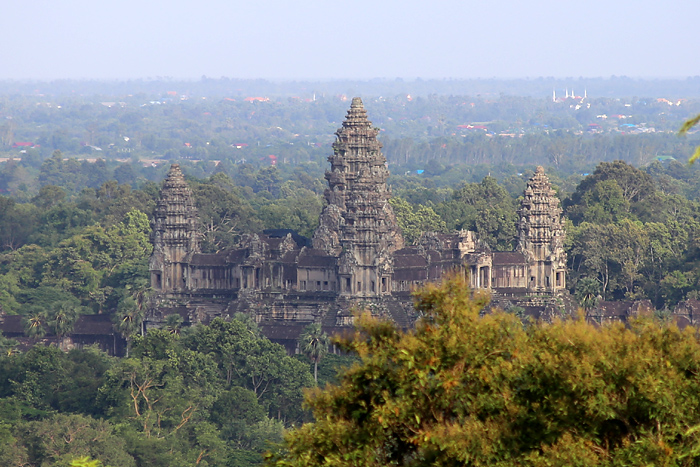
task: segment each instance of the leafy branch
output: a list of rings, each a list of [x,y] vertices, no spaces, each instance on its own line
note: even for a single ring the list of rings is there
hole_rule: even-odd
[[[684,122],[678,134],[682,136],[686,135],[688,131],[700,122],[700,113],[694,117]],[[693,164],[700,156],[700,146],[697,146],[693,154],[690,158],[688,162],[689,164]]]

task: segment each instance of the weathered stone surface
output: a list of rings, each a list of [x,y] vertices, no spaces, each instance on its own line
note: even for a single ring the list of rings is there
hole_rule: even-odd
[[[173,291],[185,289],[186,284],[185,271],[192,254],[199,251],[198,216],[192,193],[186,182],[178,164],[172,164],[163,186],[152,222],[152,239],[154,246],[154,251],[150,260],[151,286],[157,290],[166,291]]]
[[[529,274],[528,289],[532,292],[538,292],[551,293],[565,290],[566,264],[566,256],[563,246],[565,234],[561,219],[561,210],[558,199],[542,167],[538,166],[533,176],[528,182],[521,205],[518,211],[519,220],[517,226],[519,236],[517,250],[523,253],[527,257]]]
[[[322,212],[320,225],[313,238],[315,247],[337,256],[342,248],[362,248],[371,250],[379,248],[391,252],[403,247],[403,238],[391,206],[388,202],[391,194],[386,182],[389,175],[385,158],[381,152],[381,143],[376,139],[380,129],[372,127],[360,98],[354,98],[346,119],[336,133],[337,138],[333,146],[334,154],[328,158],[331,166],[325,177],[329,185],[324,194],[327,204]],[[328,241],[329,233],[332,240]]]
[[[496,299],[523,307],[529,315],[555,316],[560,294],[565,290],[565,255],[562,247],[564,236],[558,200],[541,166],[529,181],[518,215],[519,246],[515,252],[493,252],[471,232],[463,231],[447,234],[426,232],[415,247],[405,247],[401,232],[390,204],[391,193],[386,183],[389,173],[377,136],[379,130],[373,127],[359,98],[355,97],[334,143],[327,178],[326,203],[312,241],[282,230],[244,236],[238,248],[215,254],[200,254],[196,209],[189,189],[177,164],[173,165],[165,181],[153,222],[154,253],[151,262],[152,285],[160,294],[162,307],[149,314],[150,325],[155,325],[174,309],[190,322],[208,322],[215,317],[247,313],[279,340],[281,335],[297,335],[280,331],[280,325],[298,329],[311,322],[321,322],[325,328],[339,330],[352,324],[354,310],[365,309],[405,327],[411,326],[416,317],[412,304],[411,291],[428,281],[436,281],[449,271],[460,270],[469,273],[472,288],[491,291]]]

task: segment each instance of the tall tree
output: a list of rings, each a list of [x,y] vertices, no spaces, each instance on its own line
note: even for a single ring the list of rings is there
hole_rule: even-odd
[[[46,329],[48,318],[46,310],[36,305],[35,306],[31,306],[23,320],[24,322],[24,331],[27,336],[33,339],[41,339],[46,333]]]
[[[299,342],[302,353],[308,357],[314,364],[314,379],[317,384],[318,382],[318,365],[325,354],[327,353],[330,342],[330,338],[323,330],[320,323],[312,323],[305,328],[299,338]]]
[[[137,302],[132,297],[128,296],[119,301],[115,318],[114,327],[127,341],[126,356],[128,359],[132,340],[134,336],[141,331],[144,315],[142,311],[138,306]]]
[[[52,331],[59,339],[71,333],[78,318],[80,309],[75,303],[69,301],[57,302],[52,308],[51,313],[51,318],[48,322],[49,327]]]

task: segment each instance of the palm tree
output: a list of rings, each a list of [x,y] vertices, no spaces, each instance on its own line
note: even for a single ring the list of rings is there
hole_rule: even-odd
[[[299,339],[301,350],[314,364],[314,378],[317,384],[318,382],[318,364],[326,353],[327,353],[330,340],[329,336],[323,331],[320,323],[312,323],[304,329]]]
[[[166,317],[165,322],[165,329],[172,334],[179,334],[184,320],[179,314],[171,314]]]
[[[52,307],[53,317],[48,323],[49,327],[56,336],[60,339],[69,334],[72,333],[79,314],[79,307],[68,301],[64,301],[62,302],[58,302]]]
[[[142,310],[138,306],[135,300],[132,297],[128,296],[119,301],[117,309],[115,328],[127,342],[126,355],[128,359],[132,336],[135,334],[141,329],[143,318]]]
[[[140,326],[140,330],[141,336],[145,336],[144,321],[147,309],[152,305],[152,303],[154,296],[153,290],[147,280],[139,277],[134,283],[127,286],[126,288],[130,298],[133,299],[135,305],[141,318],[139,326]]]
[[[601,297],[599,296],[600,289],[600,285],[594,278],[585,277],[578,281],[574,295],[585,312],[587,317],[592,309],[596,307]]]
[[[24,329],[27,336],[33,339],[41,339],[46,333],[46,327],[47,316],[46,312],[42,307],[36,306],[32,306],[24,319]]]
[[[6,356],[11,356],[18,352],[18,344],[15,340],[4,337],[0,331],[0,354]]]

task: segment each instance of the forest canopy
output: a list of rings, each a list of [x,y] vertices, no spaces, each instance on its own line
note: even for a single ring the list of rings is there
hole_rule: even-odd
[[[487,297],[471,294],[464,277],[456,274],[439,285],[429,285],[416,294],[416,308],[424,313],[414,330],[403,332],[391,324],[362,314],[355,335],[335,341],[345,350],[357,354],[361,361],[344,372],[338,383],[306,394],[315,419],[286,435],[287,452],[268,458],[269,466],[422,466],[487,465],[492,466],[695,465],[700,455],[700,415],[697,411],[699,388],[700,346],[695,328],[683,330],[642,317],[627,327],[621,324],[597,327],[581,319],[526,326],[514,315],[501,312],[479,316]]]

